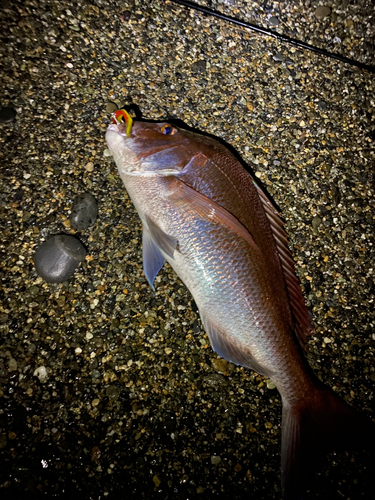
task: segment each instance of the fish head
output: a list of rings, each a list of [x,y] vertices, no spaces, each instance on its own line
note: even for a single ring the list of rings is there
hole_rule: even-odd
[[[154,176],[179,175],[195,156],[200,153],[196,139],[197,135],[165,122],[161,123],[142,122],[137,121],[132,124],[130,132],[128,125],[124,122],[112,123],[108,128],[106,135],[106,141],[118,167],[120,174]]]

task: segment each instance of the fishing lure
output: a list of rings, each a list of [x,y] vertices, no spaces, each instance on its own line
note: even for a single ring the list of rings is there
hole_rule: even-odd
[[[130,134],[131,128],[132,128],[133,120],[129,114],[125,109],[122,109],[118,110],[112,114],[112,123],[114,124],[118,124],[122,123],[122,120],[124,120],[126,124],[126,134],[127,138]]]

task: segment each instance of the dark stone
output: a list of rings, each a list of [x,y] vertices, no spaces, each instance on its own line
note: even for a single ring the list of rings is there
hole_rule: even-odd
[[[274,27],[277,27],[279,24],[279,19],[273,16],[269,19],[269,24]]]
[[[192,64],[192,70],[198,73],[203,73],[205,70],[206,72],[206,62],[203,60],[199,60]]]
[[[73,206],[70,218],[71,225],[74,229],[79,230],[84,230],[93,225],[96,221],[98,214],[98,208],[97,203],[95,198],[92,194],[88,193],[82,193],[76,197],[73,201]]]
[[[121,19],[124,21],[129,21],[131,16],[131,12],[128,10],[124,11],[120,14]]]
[[[41,245],[34,256],[34,262],[37,274],[48,283],[59,283],[68,280],[73,274],[78,265],[86,257],[86,250],[83,244],[75,237],[63,234],[61,235],[56,235]]]
[[[0,108],[0,122],[3,123],[9,123],[14,121],[16,117],[16,112],[13,108],[9,107],[4,107]]]

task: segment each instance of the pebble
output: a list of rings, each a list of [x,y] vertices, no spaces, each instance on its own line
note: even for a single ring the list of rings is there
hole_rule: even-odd
[[[3,107],[1,108],[0,109],[0,123],[9,123],[14,121],[16,117],[16,112],[13,108],[9,107]]]
[[[74,198],[72,210],[70,216],[70,223],[73,228],[77,230],[84,230],[95,224],[98,214],[98,209],[97,202],[94,196],[90,193],[82,193]]]
[[[41,383],[45,383],[48,379],[48,375],[47,370],[45,366],[41,365],[34,370],[33,375],[38,378]]]
[[[320,217],[316,216],[315,216],[312,221],[312,226],[314,230],[317,230],[321,224],[322,223],[322,219]]]
[[[216,465],[220,463],[221,461],[221,457],[219,456],[213,455],[215,456],[211,456],[211,463],[214,465]]]
[[[212,365],[216,371],[223,372],[225,372],[227,369],[228,365],[228,361],[224,359],[220,358],[221,359],[212,359],[211,361]]]
[[[325,101],[321,101],[321,99],[318,103],[318,109],[321,111],[325,111],[327,109],[327,105]]]
[[[70,235],[61,234],[54,236],[42,244],[34,255],[34,262],[37,274],[44,280],[49,283],[60,283],[69,279],[74,273],[80,262],[84,260],[86,255],[86,251],[84,245],[76,238]]]
[[[314,14],[317,19],[322,19],[325,17],[329,16],[331,12],[331,8],[328,6],[318,6],[315,11]]]
[[[120,14],[120,16],[123,21],[129,21],[129,20],[131,17],[131,12],[128,10],[126,10],[121,13],[123,14]]]
[[[113,113],[119,109],[118,105],[116,103],[112,102],[108,102],[106,106],[106,111],[109,113]]]
[[[17,361],[13,358],[12,357],[9,361],[8,367],[8,371],[10,372],[15,371],[17,371]]]
[[[94,462],[98,460],[100,458],[101,454],[100,448],[98,446],[94,446],[92,449],[91,456],[91,460]]]
[[[117,386],[108,386],[106,390],[106,396],[111,400],[116,401],[119,397],[121,392],[121,388]]]
[[[154,475],[153,477],[153,481],[156,487],[158,488],[160,486],[161,482],[161,481],[157,475]]]
[[[273,381],[268,379],[266,382],[267,388],[271,390],[276,388],[276,386]]]
[[[277,62],[283,62],[285,61],[285,57],[280,53],[276,52],[273,56],[273,60]]]
[[[272,16],[269,20],[269,24],[272,26],[277,27],[279,24],[279,19],[276,17]]]
[[[206,71],[206,61],[202,60],[199,60],[192,64],[192,70],[198,73],[202,73],[202,72]]]

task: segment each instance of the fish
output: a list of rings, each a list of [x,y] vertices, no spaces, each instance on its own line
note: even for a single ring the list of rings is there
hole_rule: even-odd
[[[202,322],[213,349],[219,356],[237,365],[244,366],[272,380],[282,397],[281,484],[283,498],[289,500],[300,498],[309,473],[321,454],[332,449],[366,448],[375,444],[375,427],[372,421],[343,401],[313,373],[304,354],[312,331],[311,320],[294,267],[281,217],[264,192],[228,148],[215,139],[163,122],[132,121],[126,111],[116,113],[106,132],[106,140],[126,189],[142,221],[143,266],[145,275],[152,288],[157,274],[167,261],[187,287],[196,302]]]

